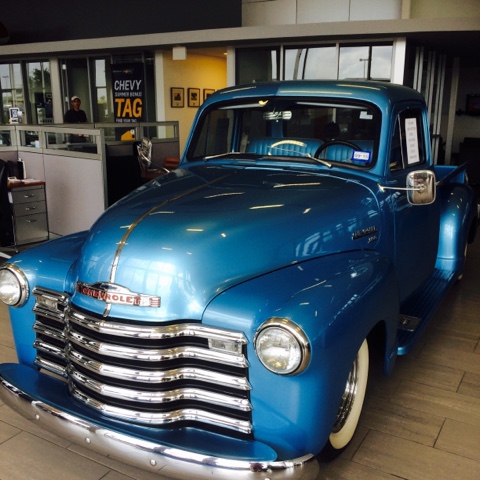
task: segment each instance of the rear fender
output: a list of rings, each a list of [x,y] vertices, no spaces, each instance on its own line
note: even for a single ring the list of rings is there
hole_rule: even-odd
[[[386,364],[394,357],[398,311],[398,289],[391,262],[385,257],[375,252],[355,251],[330,256],[294,265],[251,280],[222,293],[208,306],[203,319],[206,324],[243,331],[248,339],[247,349],[255,439],[270,444],[283,459],[308,452],[318,453],[326,442],[334,421],[347,376],[361,343],[379,322],[385,322],[386,338]],[[309,340],[311,348],[311,360],[305,371],[298,375],[284,376],[271,373],[259,361],[254,348],[254,336],[258,328],[270,317],[287,318],[302,328]]]
[[[436,266],[439,269],[459,272],[463,271],[464,257],[465,248],[467,244],[472,242],[475,236],[477,221],[477,209],[474,192],[468,185],[459,183],[443,184],[440,189],[441,205],[440,235]]]

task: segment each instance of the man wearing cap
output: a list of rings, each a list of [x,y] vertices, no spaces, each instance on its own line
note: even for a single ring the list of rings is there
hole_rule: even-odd
[[[64,116],[64,123],[88,123],[87,117],[85,111],[80,109],[81,101],[78,96],[75,95],[71,97],[71,104],[72,108],[67,111]],[[69,137],[69,143],[82,143],[86,142],[86,138],[84,135],[74,134],[70,134]]]
[[[80,109],[81,101],[78,96],[75,95],[71,97],[71,104],[72,108],[65,113],[64,118],[64,123],[88,123],[87,117],[85,111]]]

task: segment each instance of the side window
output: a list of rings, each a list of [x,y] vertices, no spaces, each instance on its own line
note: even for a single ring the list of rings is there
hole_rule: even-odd
[[[408,109],[401,112],[396,119],[394,134],[392,140],[390,156],[390,171],[396,171],[408,168],[425,162],[425,146],[423,132],[422,113],[422,109]]]
[[[233,112],[230,110],[214,110],[203,117],[201,127],[197,128],[197,132],[201,132],[197,136],[193,152],[191,152],[193,157],[197,157],[222,154],[230,151],[231,145],[231,140],[233,124]]]

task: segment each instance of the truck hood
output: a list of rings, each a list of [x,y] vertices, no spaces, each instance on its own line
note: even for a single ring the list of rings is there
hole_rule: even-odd
[[[206,306],[217,294],[238,283],[289,265],[336,252],[364,248],[378,236],[379,222],[379,209],[374,196],[368,188],[354,181],[329,174],[310,173],[260,168],[233,168],[213,166],[203,166],[179,170],[153,181],[137,190],[106,211],[90,230],[77,265],[74,304],[110,316],[155,320],[200,319]],[[111,291],[109,308],[105,310],[105,291]]]

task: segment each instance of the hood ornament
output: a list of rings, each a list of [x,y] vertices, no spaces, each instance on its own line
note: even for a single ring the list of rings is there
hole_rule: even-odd
[[[89,284],[78,281],[76,285],[76,291],[80,294],[105,302],[107,304],[113,304],[159,308],[161,305],[161,297],[137,293],[132,291],[125,287],[115,284],[104,282],[98,282],[93,284]]]

